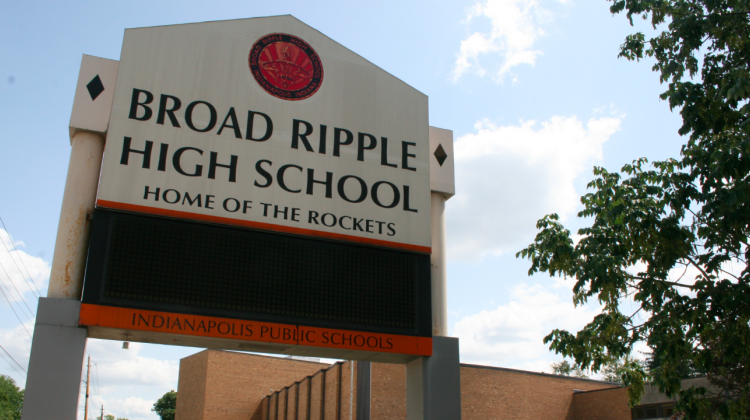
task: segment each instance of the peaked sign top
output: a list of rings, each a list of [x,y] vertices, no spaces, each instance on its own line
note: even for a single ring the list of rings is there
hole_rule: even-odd
[[[427,96],[290,15],[273,17],[130,29],[125,34],[112,107],[97,203],[99,207],[253,228],[430,253],[430,158],[434,159],[429,142]]]

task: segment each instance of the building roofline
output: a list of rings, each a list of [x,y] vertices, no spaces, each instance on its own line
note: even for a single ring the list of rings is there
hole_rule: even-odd
[[[590,393],[604,391],[610,391],[615,389],[619,389],[628,388],[626,387],[625,387],[620,384],[609,382],[603,382],[609,384],[613,384],[617,385],[610,388],[604,388],[592,390],[581,390],[584,391],[580,393]]]
[[[238,354],[248,356],[256,357],[267,358],[279,359],[288,361],[306,363],[310,363],[318,365],[321,365],[321,369],[326,369],[331,367],[335,365],[335,363],[331,364],[323,362],[317,362],[305,360],[287,358],[288,355],[280,355],[278,356],[262,354],[248,352],[229,350],[205,349],[201,351],[185,357],[180,359],[181,360],[187,359],[202,353],[211,351]]]
[[[598,383],[611,385],[619,387],[620,384],[613,382],[584,378],[580,378],[562,375],[551,374],[539,372],[535,372],[516,369],[471,364],[461,363],[460,366],[463,367],[494,370],[503,371],[522,374],[526,374],[546,377],[562,379],[581,381]]]

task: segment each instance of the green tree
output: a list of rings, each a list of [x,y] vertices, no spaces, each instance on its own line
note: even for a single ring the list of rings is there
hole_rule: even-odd
[[[589,378],[585,371],[575,366],[570,364],[567,360],[564,360],[560,362],[552,362],[551,365],[554,374],[560,375],[571,376],[581,378]]]
[[[626,355],[621,358],[609,361],[608,363],[604,364],[601,370],[603,380],[611,382],[622,383],[624,382],[622,376],[627,373],[630,368],[634,366],[642,370],[648,370],[648,362],[637,359],[630,355]]]
[[[594,167],[595,180],[587,185],[591,191],[581,199],[584,207],[578,217],[591,219],[591,226],[578,230],[581,240],[576,243],[555,214],[546,216],[537,223],[539,231],[533,243],[516,255],[531,260],[530,273],[545,272],[574,279],[574,302],[577,306],[595,298],[603,307],[602,313],[576,334],[556,329],[544,339],[556,353],[573,358],[577,366],[599,371],[603,366],[632,352],[635,343],[646,342],[656,357],[651,370],[636,362],[621,368],[621,380],[628,386],[632,405],[638,402],[648,379],[669,396],[680,395],[677,409],[690,418],[746,418],[750,408],[750,272],[748,268],[750,224],[750,13],[750,0],[610,0],[612,14],[625,13],[632,25],[634,16],[644,18],[660,33],[649,40],[640,32],[627,36],[619,55],[629,60],[655,59],[653,69],[669,87],[661,96],[672,109],[679,109],[683,121],[679,133],[688,137],[679,158],[650,163],[644,158],[623,167],[621,174]],[[719,393],[702,388],[681,390],[681,379],[685,371],[707,376]],[[628,298],[636,303],[637,310],[627,313],[621,303]]]
[[[160,418],[162,420],[174,420],[175,416],[177,394],[174,390],[170,390],[170,391],[166,393],[154,403],[152,411],[156,413]]]
[[[104,414],[104,420],[130,420],[126,418],[121,418],[119,417],[115,418],[115,416],[110,414],[106,414],[105,416]],[[95,419],[100,420],[101,420],[101,416],[99,416]]]
[[[4,375],[0,375],[0,420],[20,420],[23,405],[24,391],[20,389],[12,378]]]

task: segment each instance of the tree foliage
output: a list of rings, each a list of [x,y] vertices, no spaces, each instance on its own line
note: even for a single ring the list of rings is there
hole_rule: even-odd
[[[0,420],[20,420],[22,410],[24,394],[24,390],[21,390],[13,379],[4,375],[0,375]]]
[[[681,396],[677,408],[689,418],[745,418],[750,407],[750,273],[748,269],[750,222],[750,13],[750,0],[610,0],[612,14],[625,13],[631,23],[640,16],[661,32],[648,40],[641,31],[626,38],[619,55],[629,60],[655,59],[654,69],[668,88],[661,96],[672,109],[679,109],[683,122],[679,132],[687,138],[678,158],[649,163],[645,157],[623,167],[620,174],[597,166],[578,217],[591,219],[591,226],[578,230],[581,239],[576,243],[554,213],[537,222],[538,233],[533,243],[516,255],[531,260],[530,274],[542,272],[574,278],[574,303],[579,305],[595,298],[603,307],[603,311],[576,334],[557,329],[545,338],[551,349],[575,360],[577,366],[599,371],[603,366],[630,353],[636,343],[645,342],[653,352],[649,369],[634,361],[620,370],[623,383],[630,386],[631,404],[638,403],[645,382],[652,381],[664,394]],[[707,376],[718,392],[702,388],[681,390],[681,378],[686,372]],[[637,310],[626,313],[625,299],[635,302]]]
[[[622,377],[628,374],[629,370],[633,370],[634,366],[644,370],[648,369],[647,362],[636,358],[630,355],[624,355],[622,358],[610,361],[604,365],[601,370],[603,380],[622,384],[626,381]]]
[[[177,391],[171,390],[166,393],[154,403],[152,411],[156,413],[160,418],[162,420],[174,420],[175,416],[176,407]]]
[[[589,378],[585,371],[574,365],[570,364],[567,360],[564,360],[560,362],[552,362],[551,365],[554,374],[558,375],[571,376],[581,378]]]

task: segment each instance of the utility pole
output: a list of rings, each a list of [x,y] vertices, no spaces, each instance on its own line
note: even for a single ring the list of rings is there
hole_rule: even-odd
[[[88,420],[88,411],[89,391],[90,369],[90,354],[88,357],[87,372],[86,383],[85,404],[84,420]]]
[[[103,405],[102,403],[101,412],[101,420],[104,420],[104,412]]]

